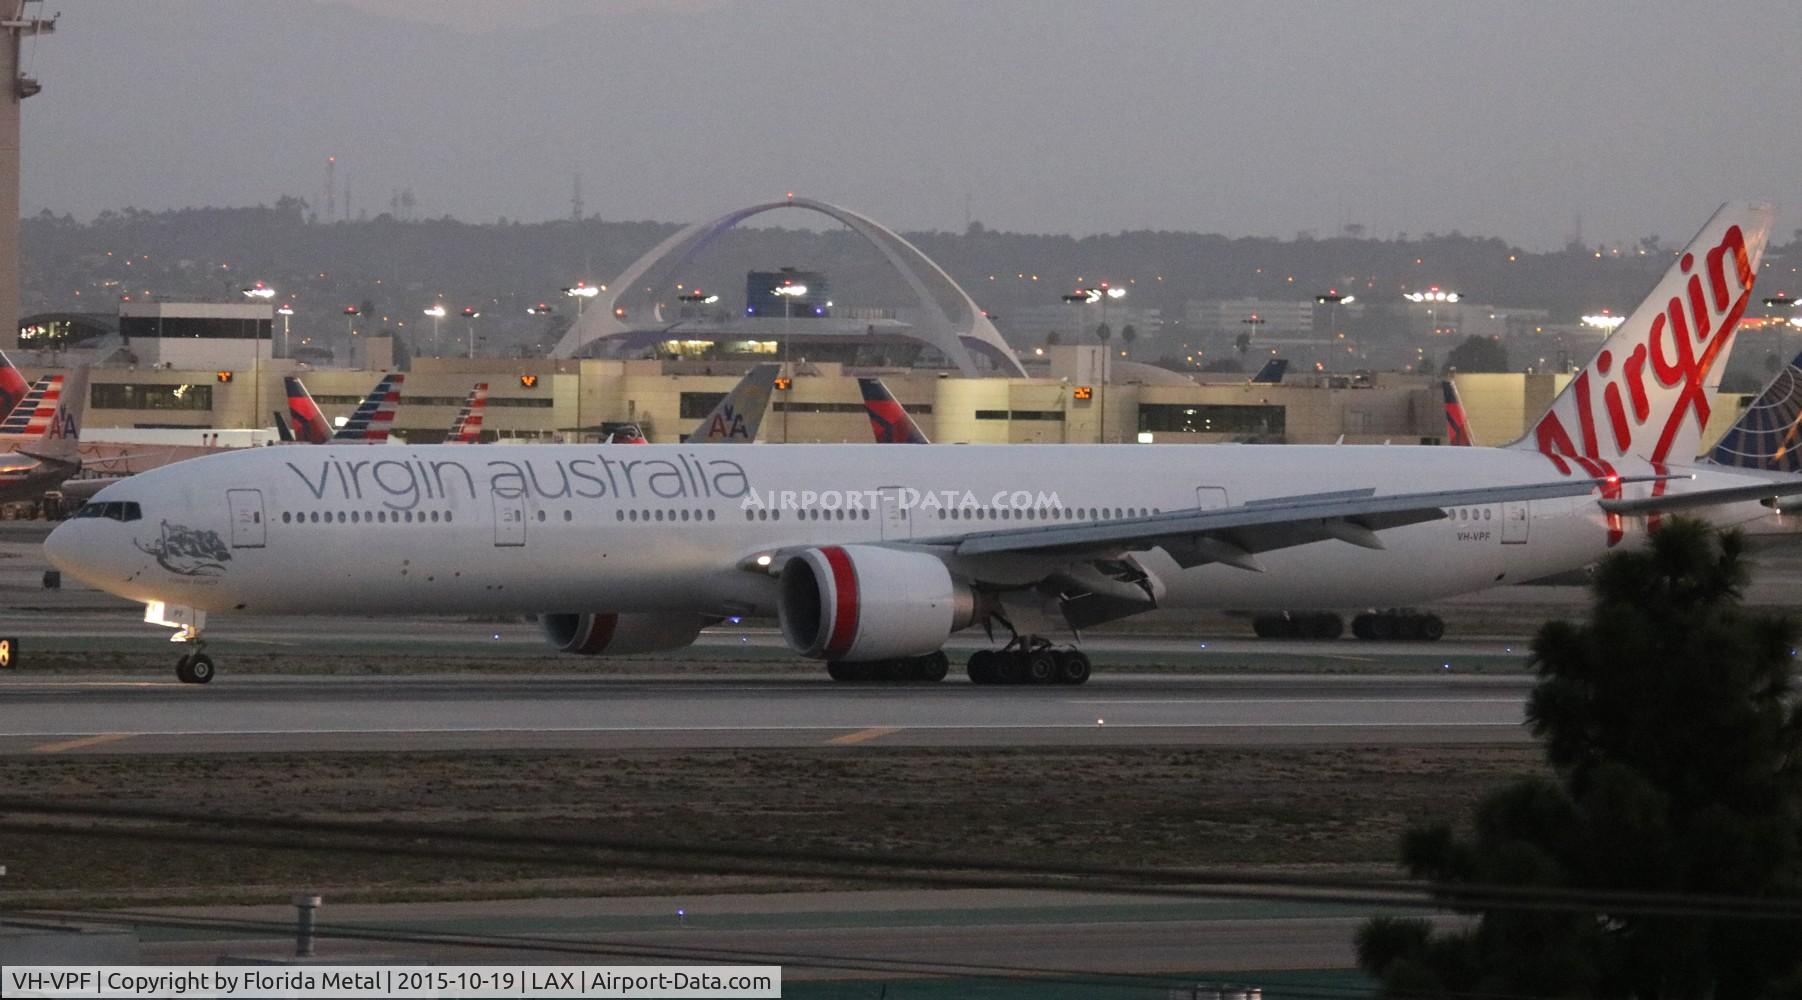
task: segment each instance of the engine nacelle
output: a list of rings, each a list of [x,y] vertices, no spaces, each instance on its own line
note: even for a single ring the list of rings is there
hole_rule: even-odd
[[[778,613],[784,637],[793,649],[805,656],[836,661],[870,661],[925,654],[938,650],[952,632],[969,624],[974,616],[974,594],[971,588],[955,581],[944,564],[932,555],[864,545],[809,548],[790,558],[780,572]]]
[[[619,655],[662,651],[683,648],[693,643],[701,629],[710,623],[710,619],[691,614],[597,613],[582,614],[558,613],[541,615],[541,622],[547,641],[563,652],[585,655]]]

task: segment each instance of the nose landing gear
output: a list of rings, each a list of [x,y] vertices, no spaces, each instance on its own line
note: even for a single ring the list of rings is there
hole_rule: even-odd
[[[176,633],[171,638],[172,642],[189,644],[192,648],[180,657],[176,664],[176,675],[182,683],[204,684],[213,679],[215,672],[214,661],[204,651],[205,643],[201,636],[207,612],[186,607],[169,606],[161,602],[148,602],[143,620],[149,623],[175,629]]]

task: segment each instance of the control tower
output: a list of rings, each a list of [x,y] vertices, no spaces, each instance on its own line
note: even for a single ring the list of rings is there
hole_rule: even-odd
[[[37,80],[23,74],[21,66],[21,44],[24,37],[54,31],[55,20],[31,16],[27,11],[33,0],[0,0],[0,29],[4,29],[5,37],[0,40],[0,59],[5,63],[0,78],[6,81],[4,98],[0,98],[0,349],[16,348],[20,304],[19,259],[21,102],[41,89]]]

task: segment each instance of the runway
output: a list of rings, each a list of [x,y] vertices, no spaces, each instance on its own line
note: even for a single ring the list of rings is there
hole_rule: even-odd
[[[192,754],[353,750],[383,752],[446,750],[934,746],[1158,746],[1359,745],[1407,743],[1514,743],[1529,738],[1521,723],[1530,677],[1434,676],[1410,677],[1099,675],[1085,687],[977,687],[957,678],[935,685],[849,685],[785,675],[739,676],[732,679],[563,676],[226,676],[205,687],[136,677],[0,677],[0,754],[146,753]]]

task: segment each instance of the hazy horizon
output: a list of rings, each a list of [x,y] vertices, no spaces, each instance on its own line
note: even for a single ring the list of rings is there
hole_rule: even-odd
[[[24,44],[23,65],[45,88],[23,105],[23,214],[266,204],[291,194],[320,209],[328,154],[360,211],[374,217],[410,188],[420,217],[534,221],[568,217],[577,173],[587,215],[683,222],[792,192],[850,206],[900,230],[962,230],[969,219],[1007,231],[1078,235],[1150,228],[1289,238],[1304,230],[1325,239],[1355,223],[1371,238],[1462,231],[1538,250],[1564,245],[1581,219],[1585,243],[1681,242],[1724,200],[1754,198],[1789,208],[1801,141],[1789,118],[1802,83],[1792,40],[1802,36],[1802,5],[1766,0],[1733,6],[1730,20],[1692,4],[1386,5],[1015,2],[883,5],[713,0],[613,3],[384,0],[272,3],[183,0],[155,5],[63,4],[57,33]]]

